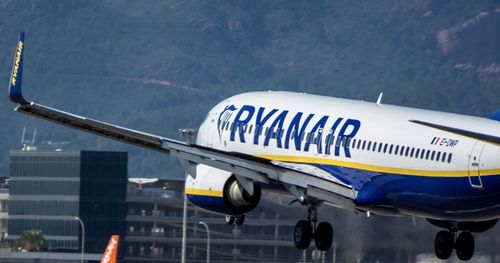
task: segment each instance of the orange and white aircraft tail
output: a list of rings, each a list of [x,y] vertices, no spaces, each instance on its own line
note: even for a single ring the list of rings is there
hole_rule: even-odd
[[[119,235],[112,235],[105,250],[102,258],[100,262],[101,263],[116,263],[117,252],[118,252]]]

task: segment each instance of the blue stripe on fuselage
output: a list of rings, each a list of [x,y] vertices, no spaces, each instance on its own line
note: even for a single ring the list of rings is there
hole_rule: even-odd
[[[365,171],[357,169],[347,168],[329,165],[313,165],[330,173],[343,182],[352,186],[358,193],[356,204],[362,207],[393,207],[399,210],[422,216],[454,220],[482,220],[500,217],[500,175],[485,176],[481,177],[484,189],[472,188],[468,177],[448,177],[414,176]]]

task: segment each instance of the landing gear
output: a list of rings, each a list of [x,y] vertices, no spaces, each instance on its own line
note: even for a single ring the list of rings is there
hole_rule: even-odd
[[[245,215],[235,216],[230,215],[226,215],[225,218],[227,224],[230,225],[231,225],[235,223],[239,226],[243,225],[243,224],[245,220]]]
[[[320,205],[311,205],[308,210],[308,220],[302,220],[298,221],[295,227],[294,234],[294,243],[297,249],[307,249],[309,246],[312,239],[316,240],[315,241],[316,248],[321,251],[327,251],[331,246],[333,239],[333,229],[330,223],[325,222],[321,222],[316,227],[317,217],[317,207]]]
[[[474,238],[470,232],[462,232],[458,237],[455,244],[456,252],[458,258],[463,261],[466,261],[471,259],[474,253],[475,246],[474,242]]]
[[[448,259],[451,255],[453,251],[454,243],[453,237],[450,231],[442,231],[438,232],[435,239],[435,253],[438,258],[444,260]]]
[[[475,246],[474,243],[474,238],[470,232],[463,232],[458,235],[458,238],[456,238],[456,231],[447,231],[443,230],[438,233],[435,240],[435,253],[438,258],[444,260],[449,259],[454,249],[455,249],[458,258],[463,261],[467,261],[471,259],[474,253]]]

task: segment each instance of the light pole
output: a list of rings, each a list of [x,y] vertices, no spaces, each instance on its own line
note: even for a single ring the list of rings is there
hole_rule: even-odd
[[[84,261],[84,250],[85,234],[85,230],[83,221],[78,217],[75,217],[74,220],[78,220],[82,229],[82,241],[81,258],[81,263],[85,262]]]
[[[207,233],[207,257],[206,262],[209,263],[210,263],[210,234],[208,225],[205,222],[201,221],[198,223],[201,224],[205,226]]]
[[[186,240],[187,218],[187,198],[185,193],[184,191],[183,200],[183,212],[182,233],[182,237],[181,258],[181,263],[185,263],[186,261]],[[179,135],[184,138],[185,138],[187,143],[191,143],[191,139],[195,136],[196,132],[196,129],[188,128],[184,128],[186,129],[179,129]],[[186,171],[186,179],[187,177],[188,173]]]

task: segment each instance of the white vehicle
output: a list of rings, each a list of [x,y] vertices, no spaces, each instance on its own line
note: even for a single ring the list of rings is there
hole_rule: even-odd
[[[313,238],[317,249],[324,251],[330,249],[333,233],[332,226],[326,222],[317,223],[318,208],[324,203],[350,210],[390,216],[414,216],[426,218],[431,224],[444,229],[437,234],[435,241],[436,256],[441,259],[448,259],[455,248],[459,260],[469,260],[474,252],[474,239],[471,232],[482,232],[494,226],[500,216],[500,110],[489,119],[389,105],[375,103],[288,92],[255,92],[242,94],[226,99],[212,108],[200,127],[196,143],[190,144],[82,117],[25,100],[20,89],[24,48],[24,33],[21,33],[15,56],[9,92],[11,100],[17,104],[16,111],[62,124],[74,128],[178,157],[188,173],[184,190],[193,204],[227,215],[228,223],[243,224],[245,214],[258,206],[262,190],[279,192],[291,195],[308,208],[307,218],[296,223],[294,241],[297,248],[306,249]]]

